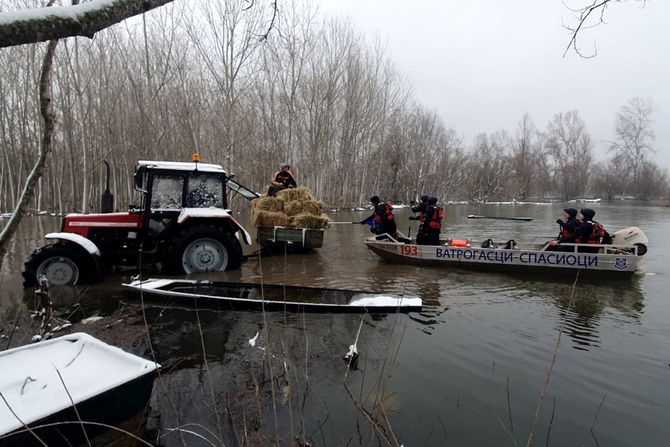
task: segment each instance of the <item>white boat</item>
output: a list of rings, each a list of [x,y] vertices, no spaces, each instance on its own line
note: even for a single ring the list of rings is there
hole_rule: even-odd
[[[451,239],[443,240],[440,245],[416,245],[415,240],[402,237],[397,240],[387,235],[371,236],[365,240],[367,247],[374,253],[386,261],[405,263],[508,272],[563,274],[574,275],[579,270],[581,276],[605,276],[627,278],[643,272],[641,257],[647,252],[648,239],[638,227],[630,227],[612,234],[613,243],[596,245],[586,244],[560,244],[561,251],[554,251],[548,242],[539,243],[508,241],[500,242],[471,240],[467,239],[455,240]]]
[[[569,203],[574,203],[578,202],[587,203],[597,203],[601,202],[601,198],[577,198],[575,199],[569,200]]]
[[[127,290],[147,296],[162,299],[177,299],[188,304],[195,299],[218,303],[232,309],[295,310],[317,312],[404,312],[422,309],[422,301],[419,297],[407,295],[384,294],[360,291],[286,285],[204,281],[197,280],[148,279],[135,281],[123,285]]]
[[[111,346],[85,333],[74,333],[57,338],[0,352],[0,392],[3,398],[0,402],[0,445],[41,445],[35,435],[48,445],[64,445],[65,439],[73,445],[78,445],[85,441],[80,423],[63,423],[63,421],[79,421],[113,424],[122,422],[137,414],[145,408],[152,391],[154,375],[160,365]],[[90,438],[102,431],[100,426],[83,424]],[[25,429],[25,425],[30,426],[32,433]],[[78,412],[73,410],[73,402]]]

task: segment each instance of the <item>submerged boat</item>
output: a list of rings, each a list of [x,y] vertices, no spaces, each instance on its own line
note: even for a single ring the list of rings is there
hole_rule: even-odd
[[[481,241],[465,239],[443,239],[440,245],[417,245],[415,239],[407,239],[399,236],[398,241],[387,234],[369,237],[365,241],[368,249],[386,261],[414,264],[432,265],[509,272],[564,274],[574,275],[578,271],[587,276],[605,276],[626,278],[643,272],[641,258],[647,251],[648,239],[638,227],[631,227],[613,233],[613,244],[560,244],[560,251],[554,251],[548,242],[541,243],[508,241],[496,242],[489,240]]]
[[[152,391],[154,375],[160,365],[111,346],[85,333],[74,333],[57,338],[0,352],[0,392],[4,400],[0,404],[0,445],[22,446],[29,445],[79,445],[86,442],[82,429],[83,424],[90,439],[106,429],[98,424],[117,424],[137,415],[146,407]],[[29,426],[32,433],[24,427]]]
[[[422,300],[416,296],[389,294],[378,294],[360,291],[270,284],[259,284],[189,280],[149,279],[147,280],[137,280],[122,286],[128,290],[154,297],[184,300],[202,299],[223,304],[233,309],[298,310],[302,311],[341,312],[403,312],[421,310]]]

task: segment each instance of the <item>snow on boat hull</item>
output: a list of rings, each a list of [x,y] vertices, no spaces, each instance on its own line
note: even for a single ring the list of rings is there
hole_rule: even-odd
[[[66,439],[72,446],[86,443],[79,420],[72,406],[73,401],[82,421],[116,425],[133,417],[145,409],[152,391],[154,375],[159,365],[136,356],[104,343],[87,334],[76,333],[38,343],[11,349],[0,353],[0,389],[7,402],[0,402],[0,445],[15,446],[40,445],[36,438],[24,429],[23,423],[27,424],[47,445],[63,445]],[[103,432],[107,429],[98,425],[84,424],[89,439]],[[64,423],[64,421],[78,421],[75,423]]]
[[[178,299],[189,303],[195,299],[218,303],[232,309],[296,310],[300,311],[323,312],[406,312],[422,309],[422,300],[416,296],[387,294],[379,294],[357,291],[309,287],[225,282],[218,282],[191,280],[150,279],[122,285],[126,290],[157,298]]]
[[[580,277],[602,277],[629,278],[642,273],[642,260],[635,245],[612,245],[588,246],[588,248],[597,249],[599,253],[586,253],[578,252],[579,247],[573,244],[567,248],[574,251],[548,251],[544,244],[518,243],[514,249],[506,249],[502,243],[496,247],[482,248],[482,242],[470,241],[470,247],[456,247],[445,245],[433,246],[417,245],[413,243],[403,243],[390,239],[382,240],[373,236],[365,240],[368,249],[386,261],[401,263],[475,269],[484,271],[515,272],[531,274],[568,275],[573,276],[580,270]]]

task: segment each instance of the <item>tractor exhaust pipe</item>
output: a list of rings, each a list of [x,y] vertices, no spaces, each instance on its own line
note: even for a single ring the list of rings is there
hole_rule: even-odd
[[[103,160],[106,166],[107,173],[106,184],[106,188],[101,198],[101,213],[110,213],[114,211],[114,197],[111,193],[109,188],[110,184],[110,167],[109,163],[105,160]]]

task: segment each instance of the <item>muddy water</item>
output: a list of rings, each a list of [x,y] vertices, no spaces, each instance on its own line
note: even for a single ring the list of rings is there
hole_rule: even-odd
[[[670,436],[670,346],[669,251],[670,209],[645,205],[596,203],[597,219],[613,230],[633,225],[642,227],[652,241],[645,260],[647,275],[629,282],[578,283],[572,307],[568,310],[572,281],[397,265],[380,262],[361,242],[368,234],[366,226],[340,223],[327,230],[323,248],[312,254],[255,255],[255,247],[244,248],[249,257],[240,270],[204,276],[209,279],[292,284],[417,294],[425,301],[423,311],[400,315],[286,314],[187,308],[170,303],[146,303],[148,327],[157,360],[164,365],[142,434],[163,445],[184,445],[178,433],[168,430],[181,425],[215,443],[256,445],[273,444],[290,445],[304,436],[315,445],[383,445],[450,445],[525,445],[562,325],[563,333],[534,433],[535,445],[665,446]],[[563,204],[546,205],[454,205],[446,207],[446,233],[455,238],[540,239],[554,235]],[[7,334],[18,311],[31,305],[31,292],[21,290],[20,271],[23,258],[40,243],[41,234],[58,229],[59,221],[53,218],[27,218],[3,267],[0,297],[3,333]],[[130,277],[119,273],[94,286],[60,292],[55,300],[65,310],[77,303],[81,317],[99,313],[115,315],[119,307],[139,309],[138,299],[124,295],[118,285]],[[468,214],[535,217],[533,222],[467,219]],[[349,372],[342,358],[357,336],[358,362]],[[407,220],[408,210],[397,210],[400,231],[415,233],[416,222]],[[365,212],[331,213],[331,219],[344,222],[363,219]],[[191,432],[181,433],[187,445],[211,445]],[[131,343],[124,348],[149,356],[148,343]],[[258,333],[255,347],[248,342]]]

